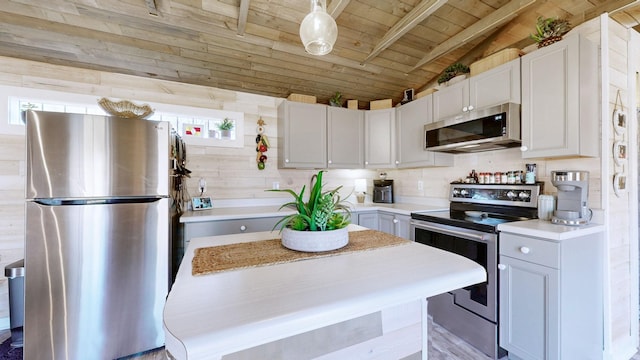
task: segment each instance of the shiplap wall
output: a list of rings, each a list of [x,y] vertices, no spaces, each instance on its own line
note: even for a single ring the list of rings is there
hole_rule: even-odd
[[[276,108],[281,99],[192,85],[181,84],[158,80],[46,64],[4,57],[0,57],[0,85],[6,85],[94,95],[142,101],[148,101],[225,110],[242,111],[245,115],[245,147],[240,149],[192,146],[188,148],[188,168],[194,172],[188,183],[190,195],[196,195],[198,178],[203,177],[208,181],[208,194],[215,199],[252,199],[278,197],[283,195],[264,191],[277,181],[282,189],[289,187],[296,189],[307,183],[314,170],[280,170],[276,168]],[[472,169],[479,171],[503,171],[524,169],[525,163],[537,162],[539,179],[545,181],[545,193],[554,193],[555,189],[548,180],[551,170],[580,169],[590,171],[590,208],[602,208],[600,189],[601,179],[600,161],[596,158],[527,161],[522,159],[517,149],[456,156],[456,166],[451,168],[425,168],[402,170],[384,170],[395,182],[396,197],[445,200],[449,182],[465,176]],[[0,267],[23,257],[24,215],[23,205],[24,187],[24,138],[13,135],[0,135],[3,150],[0,154],[0,190],[4,196],[0,200],[0,214],[4,215],[0,221]],[[366,170],[331,170],[325,178],[329,186],[345,185],[345,193],[351,192],[355,178],[366,178],[370,189],[378,171]],[[266,154],[270,157],[265,170],[258,171],[255,162],[255,126],[261,116],[267,124],[267,134],[272,140],[272,146]],[[0,318],[8,317],[8,303],[6,295],[6,279],[0,282]],[[625,293],[617,294],[621,289],[615,289],[614,297],[626,298]],[[424,190],[418,191],[417,181],[424,181]],[[0,115],[0,121],[5,121],[4,115]]]
[[[610,220],[608,229],[609,267],[609,284],[612,294],[610,306],[611,325],[610,329],[611,351],[614,358],[627,358],[637,348],[637,318],[638,310],[637,293],[638,239],[632,239],[631,234],[636,232],[630,230],[632,226],[637,226],[637,215],[629,211],[638,200],[635,192],[630,191],[637,185],[633,185],[633,169],[637,170],[637,165],[631,162],[637,159],[637,147],[628,146],[636,144],[637,134],[633,132],[637,125],[632,123],[635,118],[635,112],[628,99],[635,97],[630,93],[634,88],[635,74],[630,74],[630,48],[640,44],[632,44],[629,30],[614,21],[607,21],[608,58],[609,66],[607,70],[609,76],[608,97],[603,119],[609,145],[602,155],[609,158],[603,162],[603,169],[606,168],[607,190],[607,205]],[[611,120],[614,109],[623,107],[628,117],[627,133],[616,134]],[[623,140],[633,154],[619,166],[613,160],[612,150],[614,142],[618,140]],[[616,173],[626,173],[628,189],[618,195],[613,192],[612,179]],[[638,70],[639,64],[633,64],[631,68]]]

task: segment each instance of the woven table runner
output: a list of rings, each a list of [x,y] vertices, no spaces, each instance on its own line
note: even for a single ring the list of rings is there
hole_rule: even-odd
[[[216,246],[195,249],[195,253],[192,262],[192,275],[202,275],[238,269],[256,267],[338,255],[360,251],[372,250],[377,248],[405,244],[411,242],[402,238],[375,230],[349,231],[349,242],[345,247],[335,250],[323,252],[300,252],[288,249],[282,246],[280,239],[263,240],[259,241]]]

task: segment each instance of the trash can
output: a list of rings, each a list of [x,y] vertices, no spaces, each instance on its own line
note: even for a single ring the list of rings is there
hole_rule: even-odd
[[[24,307],[24,259],[10,264],[5,267],[5,275],[8,279],[9,302],[11,337],[11,347],[23,347],[23,341]]]

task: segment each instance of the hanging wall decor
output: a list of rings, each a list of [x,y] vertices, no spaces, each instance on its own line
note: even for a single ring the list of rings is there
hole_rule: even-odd
[[[624,165],[624,161],[626,160],[627,156],[627,146],[626,142],[622,141],[615,141],[613,147],[613,157],[616,165],[620,166]]]
[[[267,137],[265,133],[265,129],[266,123],[260,118],[257,122],[258,125],[256,129],[257,134],[256,139],[256,150],[257,154],[256,158],[257,166],[259,170],[263,170],[266,166],[267,156],[263,153],[267,152],[270,145]]]
[[[627,118],[622,101],[620,94],[620,90],[618,90],[616,97],[616,101],[614,105],[614,110],[612,119],[614,130],[617,135],[622,135],[625,133],[627,125]],[[618,108],[618,102],[621,105]]]
[[[620,90],[617,90],[612,119],[612,123],[614,130],[614,142],[612,148],[612,155],[615,165],[615,173],[613,177],[613,189],[616,196],[619,197],[626,191],[626,187],[627,177],[625,173],[625,165],[627,164],[628,148],[627,142],[625,140],[625,135],[627,127],[627,116],[623,104]]]
[[[614,192],[617,197],[620,197],[621,194],[626,191],[626,182],[627,178],[625,174],[623,173],[615,173],[613,179],[613,184]]]

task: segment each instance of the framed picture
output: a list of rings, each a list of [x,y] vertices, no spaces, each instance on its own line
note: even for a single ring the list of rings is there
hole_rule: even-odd
[[[616,134],[621,135],[625,133],[627,125],[627,121],[626,114],[623,110],[619,109],[615,109],[613,115],[613,120],[612,118],[614,129]]]
[[[207,197],[203,196],[204,197],[193,197],[192,200],[192,207],[194,211],[209,209],[211,209],[213,206],[212,202],[211,197]]]
[[[414,90],[415,89],[412,88],[404,90],[403,100],[402,98],[401,104],[404,104],[409,102],[413,100],[414,96]]]
[[[622,173],[616,173],[614,176],[613,181],[613,185],[614,191],[616,196],[620,197],[621,194],[626,191],[626,175]]]
[[[627,146],[626,142],[622,141],[615,141],[613,145],[613,156],[615,163],[619,166],[623,165],[627,158]]]
[[[183,136],[203,137],[206,132],[206,126],[201,124],[185,124],[187,123],[183,124]]]

